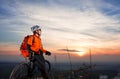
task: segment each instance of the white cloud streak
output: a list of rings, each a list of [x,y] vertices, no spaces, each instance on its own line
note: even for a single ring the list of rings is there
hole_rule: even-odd
[[[12,9],[16,9],[12,11],[16,11],[16,16],[15,16],[9,20],[7,19],[1,19],[3,20],[0,24],[7,24],[5,25],[12,28],[17,27],[11,32],[25,33],[26,31],[26,34],[31,32],[30,31],[29,29],[32,25],[37,24],[41,24],[39,25],[43,26],[43,39],[48,40],[48,39],[55,45],[56,42],[60,42],[61,40],[64,44],[67,40],[81,40],[74,43],[77,45],[78,43],[78,47],[81,43],[84,45],[88,44],[92,44],[88,42],[90,41],[91,43],[91,39],[98,41],[102,41],[98,43],[101,45],[101,42],[103,46],[105,40],[106,43],[104,44],[110,44],[106,41],[112,40],[114,44],[115,42],[115,41],[120,39],[118,36],[120,36],[119,34],[120,32],[119,27],[120,29],[120,20],[117,18],[116,17],[120,15],[112,16],[108,16],[98,10],[101,8],[105,7],[116,8],[113,10],[118,10],[118,8],[112,5],[99,0],[93,2],[92,0],[83,0],[85,1],[79,0],[74,1],[72,0],[65,0],[67,1],[59,0],[51,0],[45,5],[37,4],[25,3],[18,1],[16,1],[17,6],[17,10],[16,8],[12,8]],[[110,32],[112,31],[108,29],[106,30],[102,30],[107,27],[108,28],[113,28],[111,29],[115,31]],[[95,42],[96,41],[92,41],[94,45]],[[86,39],[86,41],[84,40],[82,40],[80,39]],[[82,41],[83,41],[85,42],[83,43]],[[44,44],[47,45],[47,44],[48,43]],[[48,6],[46,5],[49,4]]]

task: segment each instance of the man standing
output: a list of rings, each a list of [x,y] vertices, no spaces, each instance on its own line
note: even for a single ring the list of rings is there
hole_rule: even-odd
[[[34,54],[34,63],[38,68],[41,72],[44,79],[50,79],[50,77],[49,77],[47,72],[45,68],[45,60],[43,54],[44,52],[46,55],[50,55],[52,54],[48,51],[44,49],[43,48],[41,38],[40,39],[41,33],[41,27],[37,25],[31,27],[31,31],[33,32],[33,35],[30,35],[27,42],[27,48],[30,54],[29,58],[31,59],[33,54]]]

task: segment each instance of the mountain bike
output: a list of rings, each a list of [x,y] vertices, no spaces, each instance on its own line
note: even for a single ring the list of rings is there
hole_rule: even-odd
[[[41,73],[40,75],[40,70],[39,72],[37,66],[34,65],[33,60],[28,60],[30,59],[26,58],[27,61],[20,64],[14,67],[10,75],[9,79],[39,79],[37,78],[41,79],[42,77]],[[51,69],[51,65],[49,61],[47,60],[45,60],[45,66],[48,73],[49,73]]]

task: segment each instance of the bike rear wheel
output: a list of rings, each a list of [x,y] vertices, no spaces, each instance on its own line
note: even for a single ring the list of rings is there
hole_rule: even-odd
[[[28,63],[22,63],[18,65],[12,70],[12,71],[10,75],[9,79],[37,79],[37,75],[34,73],[30,73],[30,68]]]
[[[39,71],[36,73],[35,72],[30,73],[30,71],[31,69],[30,69],[30,64],[27,63],[22,63],[18,65],[12,71],[10,75],[9,79],[37,79],[39,77],[40,78],[40,77],[42,78],[41,76],[38,76],[38,74],[37,73],[39,73]],[[51,69],[51,65],[50,62],[48,60],[45,60],[46,71],[47,70],[47,72],[49,73]],[[34,70],[33,71],[34,71]],[[40,74],[39,75],[40,75]]]
[[[12,71],[10,75],[9,79],[28,79],[28,71],[29,67],[28,67],[27,63],[22,63],[18,65],[12,70]]]

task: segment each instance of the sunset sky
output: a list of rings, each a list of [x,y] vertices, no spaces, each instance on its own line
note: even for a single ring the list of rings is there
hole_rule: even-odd
[[[29,29],[34,25],[38,25],[42,26],[42,36],[41,36],[44,48],[52,52],[52,56],[48,58],[52,60],[54,60],[54,56],[57,55],[58,59],[59,60],[63,61],[67,61],[68,60],[67,56],[66,56],[68,52],[66,50],[68,49],[73,61],[86,61],[89,59],[88,57],[90,50],[93,56],[93,59],[100,61],[119,61],[120,59],[120,7],[120,0],[0,0],[0,61],[13,61],[18,60],[18,61],[22,60],[22,57],[20,57],[20,53],[19,48],[24,36],[32,34],[31,30]],[[63,59],[59,58],[63,57]]]

